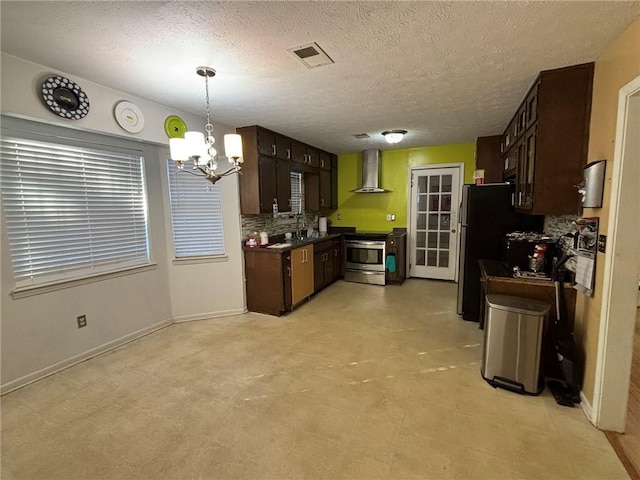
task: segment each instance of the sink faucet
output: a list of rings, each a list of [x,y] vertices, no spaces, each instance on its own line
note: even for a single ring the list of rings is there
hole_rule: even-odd
[[[301,237],[301,229],[304,230],[305,226],[305,221],[304,214],[299,212],[296,216],[296,236],[299,240]]]

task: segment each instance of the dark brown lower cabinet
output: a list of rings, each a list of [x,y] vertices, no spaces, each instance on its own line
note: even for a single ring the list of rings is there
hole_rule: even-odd
[[[266,252],[248,249],[244,251],[245,263],[246,290],[247,300],[247,307],[249,311],[263,313],[278,316],[292,308],[291,268],[291,252]]]
[[[316,292],[328,285],[332,283],[341,276],[342,255],[341,238],[335,238],[319,242],[314,244],[314,289]]]
[[[386,239],[386,253],[387,257],[394,256],[395,264],[395,271],[391,272],[389,269],[389,262],[387,262],[387,267],[385,270],[385,279],[386,283],[395,283],[399,284],[403,283],[406,277],[406,240],[407,236],[406,231],[398,232],[394,232]]]

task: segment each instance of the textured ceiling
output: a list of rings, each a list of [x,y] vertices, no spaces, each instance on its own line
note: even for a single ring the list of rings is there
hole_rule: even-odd
[[[2,51],[144,98],[196,114],[204,114],[204,82],[194,73],[197,65],[213,66],[218,73],[211,85],[213,120],[235,126],[258,124],[336,153],[353,152],[368,148],[389,148],[379,132],[398,128],[410,131],[399,148],[475,141],[477,136],[501,133],[538,71],[595,60],[640,13],[640,1],[611,2],[425,2],[328,1],[190,2],[58,2],[0,2]],[[336,64],[307,70],[286,49],[316,41]],[[352,135],[367,132],[372,138],[359,141]]]

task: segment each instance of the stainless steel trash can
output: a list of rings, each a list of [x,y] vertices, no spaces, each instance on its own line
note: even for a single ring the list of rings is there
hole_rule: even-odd
[[[513,296],[489,294],[486,298],[484,341],[481,371],[482,377],[494,387],[500,387],[521,393],[538,394],[544,389],[544,383],[541,374],[541,348],[543,329],[551,306],[543,302]]]

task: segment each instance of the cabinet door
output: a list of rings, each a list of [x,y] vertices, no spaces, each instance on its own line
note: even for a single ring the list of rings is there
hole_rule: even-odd
[[[325,284],[324,266],[324,262],[326,251],[314,251],[314,291],[317,291],[323,288]]]
[[[320,192],[320,208],[332,208],[331,204],[332,194],[331,187],[332,189],[332,184],[331,171],[321,169],[319,170]]]
[[[515,155],[517,159],[516,193],[515,203],[517,208],[522,208],[524,204],[524,200],[525,180],[527,167],[526,165],[525,144],[524,140],[520,140],[514,147]]]
[[[533,205],[534,179],[536,156],[536,139],[537,141],[536,127],[533,131],[529,132],[524,139],[526,160],[526,170],[524,174],[523,194],[524,192],[523,208],[532,209]]]
[[[334,270],[333,253],[333,249],[330,248],[324,251],[324,284],[325,286],[333,282],[335,278]]]
[[[537,120],[538,96],[538,89],[540,82],[539,80],[532,88],[526,100],[526,110],[527,114],[526,123],[526,128],[528,128],[534,124]]]
[[[288,160],[277,159],[276,162],[277,166],[276,170],[277,174],[277,196],[276,196],[279,207],[279,211],[286,212],[291,211],[291,174],[290,165]]]
[[[331,157],[329,153],[324,151],[320,151],[319,154],[319,164],[320,168],[327,170],[331,170],[332,166],[331,165]]]
[[[306,164],[307,160],[306,145],[296,140],[291,140],[291,160],[298,163],[302,164]]]
[[[534,176],[535,164],[536,142],[536,131],[534,127],[534,130],[530,132],[521,140],[517,146],[518,156],[518,172],[516,186],[516,205],[518,209],[525,210],[530,210],[533,206],[533,198]]]
[[[268,130],[261,128],[257,128],[258,138],[258,153],[261,155],[276,156],[276,134]]]
[[[331,173],[331,203],[329,208],[334,209],[338,209],[338,174],[337,155],[331,154],[331,162],[332,166]]]
[[[291,139],[283,135],[276,134],[275,140],[276,146],[276,156],[281,159],[286,160],[291,160]]]
[[[319,150],[313,147],[309,146],[306,147],[307,157],[307,164],[311,166],[312,167],[319,167],[320,163],[320,159]]]
[[[332,260],[333,264],[333,277],[332,281],[336,280],[342,276],[342,260],[343,254],[340,240],[333,244],[335,245],[331,251],[333,256]]]
[[[305,191],[305,210],[312,212],[320,210],[320,179],[318,174],[312,173],[304,173]]]
[[[305,297],[304,273],[305,269],[305,257],[306,249],[302,248],[298,248],[291,251],[291,262],[292,296],[292,304],[295,305]]]
[[[268,213],[272,212],[273,204],[278,202],[278,209],[286,212],[286,203],[282,207],[278,200],[277,175],[277,161],[274,157],[260,156],[259,159],[259,168],[260,204],[260,211],[263,213]]]
[[[310,245],[306,247],[300,247],[291,251],[292,288],[292,304],[295,305],[305,298],[311,295],[314,290],[314,278],[313,251]]]
[[[283,275],[282,273],[283,285],[283,302],[284,310],[289,310],[292,306],[292,281],[291,258],[291,252],[286,252],[288,253],[283,254],[282,261]]]
[[[476,143],[476,168],[485,170],[485,183],[494,183],[503,181],[503,171],[502,160],[500,157],[500,143],[503,136],[500,135],[485,137],[478,137]]]

